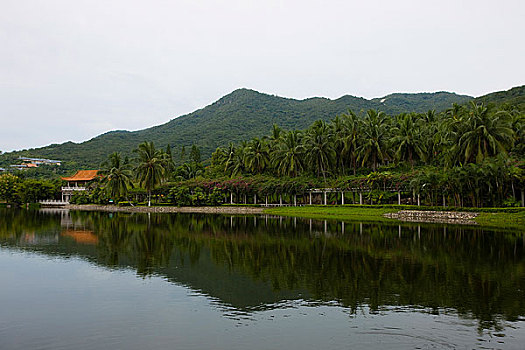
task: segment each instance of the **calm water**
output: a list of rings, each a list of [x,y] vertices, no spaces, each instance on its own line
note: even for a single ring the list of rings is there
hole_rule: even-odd
[[[525,342],[525,254],[523,232],[493,232],[475,228],[433,225],[390,225],[366,222],[328,222],[283,218],[180,214],[164,215],[92,213],[58,211],[32,212],[0,209],[0,349],[413,349],[463,349],[482,348],[523,349]]]

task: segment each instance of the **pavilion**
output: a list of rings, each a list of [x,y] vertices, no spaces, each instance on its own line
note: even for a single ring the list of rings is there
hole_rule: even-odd
[[[76,172],[73,176],[69,177],[64,177],[60,178],[64,181],[67,181],[67,185],[62,187],[62,202],[69,202],[74,193],[77,192],[86,191],[88,183],[96,179],[98,175],[99,170],[81,170]]]

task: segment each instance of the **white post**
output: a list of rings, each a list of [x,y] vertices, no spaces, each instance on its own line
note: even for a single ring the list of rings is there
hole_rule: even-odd
[[[397,194],[398,194],[398,205],[401,205],[401,195],[399,190]]]
[[[265,206],[268,206],[268,197],[266,194],[265,199]]]
[[[230,192],[230,204],[233,204],[233,192]]]
[[[294,196],[294,206],[297,206],[297,197],[295,193]]]
[[[359,204],[362,205],[363,203],[362,192],[359,192]]]
[[[417,205],[420,206],[420,196],[418,193],[417,198]]]
[[[254,194],[254,204],[257,204],[257,196],[258,195]]]
[[[344,205],[345,204],[344,199],[345,201],[344,196],[344,191],[342,191],[341,194],[341,204]]]
[[[282,206],[282,195],[280,194],[279,196],[280,206]]]
[[[327,205],[327,194],[325,190],[324,193],[324,205]]]
[[[309,195],[309,205],[312,205],[312,193],[310,190]]]

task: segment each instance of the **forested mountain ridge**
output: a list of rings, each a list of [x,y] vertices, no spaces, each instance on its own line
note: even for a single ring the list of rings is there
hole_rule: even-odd
[[[175,150],[175,154],[183,146],[197,145],[201,150],[204,159],[208,158],[217,147],[263,135],[269,134],[272,125],[276,124],[285,129],[305,129],[317,119],[330,120],[337,115],[352,110],[357,113],[370,109],[380,110],[391,115],[407,112],[425,112],[429,110],[444,111],[454,103],[463,104],[473,99],[472,97],[445,92],[409,94],[393,94],[372,100],[346,95],[334,100],[317,97],[299,100],[260,93],[250,89],[238,89],[208,106],[186,115],[174,119],[161,125],[133,132],[123,131],[113,131],[98,136],[86,142],[78,143],[69,142],[33,149],[8,153],[0,156],[0,165],[13,164],[14,159],[21,155],[62,160],[74,168],[96,168],[113,152],[117,151],[129,156],[141,141],[152,141],[160,148],[165,148],[169,143]],[[519,87],[517,92],[512,90],[513,98],[518,100],[524,96],[523,87]],[[502,102],[508,92],[504,92],[496,97],[490,96],[490,101]]]

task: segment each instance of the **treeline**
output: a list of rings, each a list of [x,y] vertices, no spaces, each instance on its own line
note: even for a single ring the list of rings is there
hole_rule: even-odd
[[[170,147],[166,151],[156,150],[152,142],[139,145],[135,162],[125,162],[122,167],[119,154],[112,154],[104,172],[106,194],[115,197],[140,199],[144,193],[160,202],[181,205],[215,205],[223,203],[281,203],[310,204],[309,190],[313,188],[327,188],[345,191],[346,203],[357,203],[356,194],[360,193],[366,203],[397,203],[398,193],[403,194],[404,204],[416,204],[416,195],[425,205],[474,206],[518,206],[523,199],[524,181],[525,118],[522,113],[510,110],[494,110],[481,105],[472,104],[468,107],[456,105],[440,115],[431,111],[423,114],[413,113],[390,117],[381,112],[370,110],[361,117],[351,112],[338,116],[330,122],[317,121],[307,130],[286,131],[274,125],[271,135],[217,149],[213,154],[210,167],[204,168],[200,161],[200,153],[197,147],[192,147],[189,160],[175,169]],[[341,203],[340,193],[330,193],[327,202]],[[82,198],[83,202],[97,200],[96,198]],[[317,196],[313,202],[323,202]]]
[[[187,156],[184,148],[174,157],[169,145],[165,150],[156,149],[153,142],[142,142],[134,152],[134,158],[123,157],[114,152],[102,166],[102,180],[88,193],[73,198],[78,203],[133,202],[154,201],[176,205],[215,205],[223,203],[273,203],[310,204],[309,190],[313,188],[334,190],[324,202],[342,203],[341,192],[346,203],[364,202],[374,204],[397,203],[401,194],[404,204],[412,204],[483,207],[490,206],[517,206],[524,201],[525,177],[525,114],[510,108],[500,110],[472,103],[467,107],[455,105],[444,113],[406,113],[391,117],[373,109],[359,116],[350,111],[336,117],[331,122],[317,121],[305,130],[284,130],[274,125],[270,135],[219,148],[213,153],[210,166],[204,168],[198,147],[193,146]],[[317,196],[313,202],[323,203]]]
[[[57,179],[55,180],[44,180],[21,177],[8,173],[0,175],[0,201],[4,201],[11,204],[32,203],[45,199],[58,199],[61,195],[61,181]]]
[[[277,176],[313,176],[327,178],[375,171],[381,166],[402,166],[408,164],[412,168],[418,165],[434,166],[447,169],[472,163],[481,164],[486,160],[499,155],[512,159],[522,159],[525,152],[525,115],[517,111],[493,110],[481,105],[472,104],[467,108],[456,104],[444,113],[438,115],[432,111],[424,114],[412,113],[398,115],[392,118],[381,112],[370,110],[362,117],[350,111],[337,117],[330,122],[317,121],[308,129],[301,131],[284,131],[275,125],[270,136],[262,138],[256,138],[238,145],[231,144],[226,148],[218,148],[212,157],[212,163],[215,168],[229,175],[250,174],[265,174]]]

